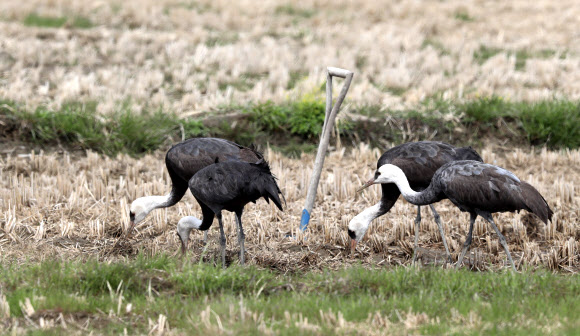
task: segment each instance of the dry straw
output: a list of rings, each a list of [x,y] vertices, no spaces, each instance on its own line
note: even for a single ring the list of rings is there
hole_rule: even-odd
[[[68,154],[9,155],[3,158],[0,168],[0,206],[3,216],[0,220],[0,248],[4,259],[21,260],[52,256],[71,258],[94,256],[106,260],[113,260],[141,252],[146,254],[177,253],[179,245],[174,231],[177,221],[184,215],[201,216],[201,209],[190,194],[174,207],[155,211],[137,227],[137,234],[131,242],[122,241],[115,247],[116,240],[127,228],[129,203],[139,196],[168,193],[171,184],[164,167],[163,151],[136,160],[123,155],[111,159],[91,153],[73,158]],[[364,264],[388,266],[408,263],[413,246],[415,207],[401,199],[388,214],[373,222],[355,257],[348,255],[347,223],[355,214],[380,200],[380,188],[376,185],[358,196],[355,191],[372,173],[381,152],[362,144],[351,150],[340,148],[330,152],[322,175],[311,223],[305,235],[297,231],[313,159],[313,155],[304,155],[299,159],[289,159],[269,149],[265,153],[287,199],[287,207],[283,213],[263,201],[248,206],[244,214],[248,263],[285,271],[329,267],[338,267],[361,260]],[[533,184],[545,197],[555,213],[553,220],[546,226],[534,216],[523,212],[519,214],[505,213],[495,215],[497,224],[507,238],[516,263],[575,272],[579,270],[580,198],[577,187],[580,183],[580,151],[574,150],[557,152],[526,150],[505,151],[488,147],[480,151],[484,160],[510,169],[523,179]],[[494,232],[483,221],[478,220],[474,229],[474,240],[468,263],[479,269],[496,268],[504,264],[505,259]],[[458,254],[465,238],[469,218],[446,200],[436,205],[443,221],[452,253]],[[420,233],[420,256],[424,263],[442,263],[444,259],[443,249],[437,228],[428,211]],[[236,262],[238,250],[234,215],[224,212],[228,259]],[[199,259],[202,249],[200,232],[193,232],[190,256],[194,262]],[[204,260],[211,261],[218,248],[218,233],[215,226],[210,229],[210,246]],[[288,234],[295,234],[297,239],[287,239]]]
[[[303,1],[298,4],[268,0],[257,6],[251,1],[197,1],[193,7],[174,0],[84,1],[69,0],[49,1],[34,0],[23,2],[0,1],[0,99],[11,99],[34,107],[41,103],[57,106],[66,101],[98,101],[98,113],[110,113],[119,102],[131,100],[137,110],[144,106],[164,106],[185,117],[225,103],[293,99],[318,89],[324,81],[326,65],[348,68],[357,74],[348,97],[353,102],[379,104],[389,107],[414,106],[425,97],[438,93],[449,99],[496,94],[516,100],[535,100],[557,97],[580,98],[579,26],[580,7],[576,1],[512,1],[508,3],[451,0],[442,2],[384,1]],[[170,183],[164,168],[162,151],[138,160],[122,155],[112,159],[95,154],[19,154],[8,147],[0,159],[0,249],[2,258],[10,259],[95,256],[109,260],[141,252],[149,254],[178,251],[174,226],[183,215],[201,215],[199,206],[189,194],[174,208],[154,211],[139,227],[135,240],[112,248],[118,237],[128,228],[128,204],[138,196],[168,193]],[[371,174],[381,151],[362,145],[349,151],[338,146],[328,156],[306,237],[296,232],[313,161],[311,154],[293,161],[267,149],[266,154],[289,204],[284,214],[261,201],[247,208],[244,215],[249,263],[284,270],[337,267],[362,259],[365,264],[390,265],[407,263],[412,244],[414,208],[401,199],[388,215],[374,221],[355,258],[346,256],[346,224],[355,214],[380,199],[380,187],[374,187],[357,196],[354,191]],[[579,265],[580,178],[578,150],[558,151],[496,148],[483,148],[484,161],[502,165],[537,187],[555,211],[553,221],[547,225],[526,214],[496,214],[497,224],[509,240],[515,259],[525,264],[577,272]],[[477,222],[470,261],[475,268],[497,267],[505,261],[495,236],[481,220]],[[447,201],[438,205],[452,252],[457,253],[463,243],[468,219]],[[434,223],[428,214],[419,236],[423,262],[440,262],[442,246]],[[23,25],[30,12],[45,17],[66,17],[65,26],[59,29]],[[225,214],[229,259],[236,259],[234,216]],[[94,25],[87,29],[75,28],[74,18],[88,17]],[[193,233],[192,259],[200,256],[199,233]],[[216,231],[212,228],[210,249],[215,247]],[[288,233],[298,235],[298,239],[287,240]]]
[[[554,97],[580,98],[580,64],[578,60],[580,41],[577,28],[580,24],[580,6],[576,0],[553,1],[549,0],[497,2],[456,0],[419,2],[407,1],[302,1],[298,3],[271,0],[261,1],[259,7],[250,1],[197,1],[192,6],[173,0],[86,1],[68,0],[52,1],[33,0],[24,2],[1,1],[0,8],[3,18],[0,24],[0,96],[35,106],[40,102],[57,106],[66,101],[99,101],[98,112],[109,113],[120,102],[130,100],[136,103],[136,109],[145,104],[169,108],[182,115],[190,115],[222,104],[294,98],[317,89],[325,80],[325,66],[339,66],[354,71],[357,75],[347,99],[355,102],[380,104],[391,107],[413,106],[423,98],[440,93],[446,98],[496,94],[515,100],[550,99]],[[22,24],[30,13],[51,17],[63,17],[69,19],[63,28],[28,27]],[[88,17],[94,25],[88,29],[75,29],[74,17]]]

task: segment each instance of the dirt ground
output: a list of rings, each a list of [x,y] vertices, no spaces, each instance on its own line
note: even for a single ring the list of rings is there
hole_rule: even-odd
[[[25,153],[15,154],[4,149],[0,162],[0,208],[4,216],[0,220],[0,250],[3,261],[39,260],[52,257],[67,258],[97,257],[102,260],[114,260],[133,256],[140,252],[148,254],[167,253],[178,255],[179,245],[175,230],[176,222],[184,215],[201,216],[201,210],[189,192],[175,207],[154,211],[138,227],[138,232],[130,241],[116,241],[128,227],[128,204],[137,197],[145,195],[163,195],[170,191],[170,181],[164,167],[162,151],[137,159],[126,156],[111,158],[91,153],[73,156],[67,152],[46,154]],[[401,198],[389,213],[374,221],[354,256],[348,254],[347,226],[350,219],[365,208],[379,202],[380,186],[374,186],[359,195],[354,191],[372,175],[380,152],[361,144],[359,148],[349,150],[342,148],[333,150],[327,158],[310,224],[305,235],[297,232],[313,161],[313,155],[304,155],[299,159],[290,159],[268,149],[265,153],[287,201],[284,213],[262,200],[247,206],[243,217],[248,263],[285,272],[341,267],[351,263],[386,266],[409,264],[413,243],[416,208]],[[536,217],[525,212],[495,214],[494,218],[507,239],[515,262],[520,267],[542,267],[574,273],[579,271],[580,199],[578,192],[580,181],[580,151],[514,150],[496,147],[479,150],[485,161],[505,167],[536,187],[546,199],[554,212],[554,218],[547,226]],[[497,269],[506,265],[505,255],[493,230],[479,217],[474,228],[474,239],[467,264],[475,270]],[[436,205],[444,223],[447,241],[455,258],[460,250],[468,229],[468,215],[461,212],[447,200]],[[422,211],[423,220],[420,232],[420,256],[422,264],[443,264],[444,251],[437,227],[429,211]],[[228,262],[237,262],[238,247],[234,216],[225,211]],[[219,260],[218,230],[216,223],[210,230],[210,246],[205,257],[206,261]],[[192,243],[187,257],[199,261],[202,249],[202,232],[191,232]]]

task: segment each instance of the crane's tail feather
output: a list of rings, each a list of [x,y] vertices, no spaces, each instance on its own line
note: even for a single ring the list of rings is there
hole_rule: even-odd
[[[266,200],[271,199],[278,208],[279,210],[283,211],[283,209],[280,198],[279,199],[279,194],[283,196],[274,180],[272,178],[272,183],[269,183],[265,185],[265,187],[263,195]]]
[[[263,160],[264,158],[263,154],[262,152],[258,150],[257,146],[253,143],[252,142],[248,148],[257,156],[259,160]]]
[[[261,185],[260,193],[266,200],[271,199],[282,212],[283,208],[280,199],[278,195],[280,194],[284,200],[284,204],[287,204],[284,196],[280,190],[276,182],[276,178],[271,172],[270,167],[267,161],[262,159],[255,163],[251,163],[252,165],[261,169],[264,174],[263,176],[265,177],[259,185]]]
[[[527,183],[522,181],[521,186],[522,190],[522,194],[524,198],[524,202],[531,212],[538,216],[543,222],[547,224],[548,220],[552,219],[553,213],[546,201],[543,197],[534,187]]]

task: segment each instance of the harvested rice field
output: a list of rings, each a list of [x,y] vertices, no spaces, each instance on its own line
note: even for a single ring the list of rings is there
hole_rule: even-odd
[[[261,1],[258,7],[251,1],[223,1],[139,0],[124,1],[32,0],[23,2],[0,1],[0,97],[36,106],[41,103],[56,107],[67,101],[97,101],[100,113],[112,112],[117,104],[129,100],[139,106],[164,106],[183,116],[193,116],[202,111],[225,104],[272,100],[278,102],[303,96],[317,90],[325,80],[326,66],[335,66],[354,71],[355,77],[347,98],[350,103],[379,104],[389,107],[414,106],[424,98],[439,94],[449,98],[465,99],[495,94],[515,101],[533,101],[556,98],[580,99],[580,37],[576,29],[580,24],[580,5],[574,0],[511,1],[507,3],[492,1],[303,1],[296,3],[274,0]]]
[[[129,226],[128,205],[138,197],[149,195],[163,195],[169,192],[171,183],[163,162],[163,151],[137,159],[126,156],[111,158],[92,153],[75,157],[68,153],[6,155],[2,159],[0,195],[3,217],[0,235],[0,246],[4,260],[46,259],[55,256],[70,258],[94,256],[104,261],[133,256],[139,253],[153,255],[163,252],[178,254],[180,245],[175,228],[179,218],[188,215],[201,216],[201,209],[189,192],[177,206],[153,211],[137,228],[138,232],[131,240],[114,244]],[[243,216],[248,263],[285,272],[342,267],[346,264],[362,262],[369,265],[384,266],[409,264],[412,253],[416,207],[409,204],[401,197],[391,211],[373,222],[355,257],[348,255],[349,239],[346,230],[349,220],[365,208],[377,203],[380,198],[380,186],[374,186],[359,195],[355,191],[373,174],[380,151],[362,145],[355,149],[337,148],[329,154],[322,174],[311,222],[304,236],[297,232],[314,158],[312,154],[291,160],[267,149],[265,153],[287,202],[284,213],[262,200],[247,206]],[[484,160],[507,168],[537,188],[555,212],[548,226],[524,211],[518,214],[504,213],[494,215],[498,226],[507,238],[513,257],[521,267],[541,267],[575,273],[579,271],[580,199],[578,194],[580,154],[578,150],[556,152],[497,148],[485,148],[480,151]],[[479,270],[500,269],[507,261],[493,229],[479,218],[474,229],[474,240],[469,257],[471,267]],[[458,255],[466,236],[469,220],[468,214],[462,213],[447,200],[436,205],[445,225],[446,237],[453,254]],[[444,251],[437,227],[429,211],[424,211],[420,242],[422,262],[428,264],[443,264]],[[237,263],[237,231],[233,214],[224,212],[228,259]],[[188,258],[198,261],[202,250],[202,233],[193,231],[191,235],[194,243]],[[219,254],[217,221],[210,231],[210,247],[206,259]]]
[[[35,0],[19,2],[0,0],[0,334],[137,334],[160,335],[211,334],[317,335],[500,334],[580,334],[580,277],[580,158],[574,112],[580,98],[580,5],[575,1],[367,1],[247,1],[133,0],[123,1]],[[242,106],[270,107],[272,111],[296,102],[323,102],[327,65],[353,70],[355,76],[339,116],[340,123],[358,120],[383,125],[386,132],[396,128],[404,140],[443,140],[458,146],[473,145],[485,162],[502,166],[537,188],[555,213],[548,225],[526,212],[493,214],[520,273],[512,273],[496,234],[481,217],[476,220],[471,248],[458,272],[445,263],[444,246],[430,210],[422,210],[417,267],[411,266],[416,208],[400,197],[390,212],[374,221],[352,255],[346,226],[352,217],[380,200],[380,186],[371,186],[361,193],[355,191],[373,175],[379,155],[395,144],[380,138],[381,149],[361,142],[356,132],[346,141],[332,137],[307,232],[297,231],[315,156],[310,152],[286,157],[274,141],[255,144],[264,152],[287,202],[283,212],[262,200],[244,207],[246,266],[239,266],[237,235],[234,214],[223,212],[227,241],[226,270],[220,266],[217,222],[209,230],[209,246],[204,250],[203,233],[193,230],[187,255],[182,258],[175,224],[185,215],[201,216],[201,209],[189,191],[176,206],[151,212],[129,240],[122,238],[129,226],[129,204],[139,196],[168,194],[171,186],[164,162],[165,151],[187,132],[184,123],[207,120],[229,124],[228,133],[215,126],[211,135],[232,138],[253,128],[236,127]],[[446,200],[436,204],[453,258],[457,258],[468,231],[469,217]],[[179,130],[160,138],[166,131],[139,132],[151,111],[170,114],[178,120],[165,129]],[[94,147],[120,116],[131,116],[126,123],[138,129],[123,129],[107,152]],[[74,120],[83,113],[64,113],[72,107],[95,114],[106,128],[80,133]],[[317,135],[314,131],[307,136],[292,135],[294,149],[315,148]],[[525,125],[518,107],[545,101],[524,115],[541,121]],[[51,116],[59,112],[73,135],[60,133]],[[439,99],[448,103],[445,112],[418,108]],[[140,150],[124,154],[122,140]],[[475,102],[472,112],[462,111],[463,102]],[[433,111],[431,119],[412,111]],[[530,125],[536,128],[541,137],[530,136]],[[35,111],[36,120],[18,110]],[[498,106],[513,109],[507,113],[493,110]],[[550,106],[550,112],[541,116],[541,106]],[[281,127],[271,119],[270,132]],[[159,138],[148,144],[147,133]],[[85,140],[78,134],[99,135]],[[406,119],[390,112],[409,113]]]

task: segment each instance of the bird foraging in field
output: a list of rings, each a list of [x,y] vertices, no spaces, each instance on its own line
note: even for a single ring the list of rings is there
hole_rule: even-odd
[[[478,153],[470,147],[455,147],[447,143],[431,141],[421,141],[402,144],[394,147],[382,154],[377,163],[377,169],[386,164],[392,164],[403,170],[413,190],[422,190],[428,187],[435,172],[443,165],[449,162],[459,160],[470,160],[483,161]],[[380,202],[366,209],[350,220],[348,227],[348,233],[351,238],[351,252],[354,252],[356,243],[364,236],[372,220],[385,214],[393,207],[399,196],[400,192],[396,185],[392,183],[381,184],[382,196]],[[429,205],[439,229],[449,262],[451,262],[451,255],[449,251],[440,217],[433,205]],[[413,258],[414,263],[417,256],[418,241],[421,218],[421,207],[417,205],[417,216],[415,220],[415,236]]]
[[[214,138],[192,138],[175,145],[168,150],[165,159],[165,164],[171,179],[172,187],[170,194],[163,196],[149,196],[141,197],[133,201],[130,207],[130,227],[125,237],[130,236],[136,224],[142,221],[154,209],[172,206],[181,200],[188,188],[188,183],[192,176],[205,167],[213,164],[217,161],[222,162],[230,161],[257,162],[263,158],[262,154],[253,148],[245,147],[224,139]],[[199,229],[207,232],[213,221],[214,213],[208,208],[201,204],[203,219]]]
[[[181,249],[182,255],[186,254],[189,239],[189,235],[192,229],[199,230],[203,221],[193,216],[185,216],[178,221],[177,228],[177,234],[180,240],[181,244]]]
[[[271,199],[280,211],[284,211],[278,194],[283,196],[266,161],[261,160],[257,163],[235,162],[220,162],[209,166],[202,169],[189,180],[189,188],[199,203],[214,213],[218,220],[220,231],[220,241],[222,264],[225,268],[225,257],[226,239],[222,219],[222,210],[230,211],[235,213],[238,230],[238,241],[240,248],[240,265],[245,263],[245,250],[244,245],[245,237],[241,218],[245,205],[250,202],[255,202],[260,198],[264,198],[268,203]],[[177,232],[181,241],[183,254],[186,250],[189,234],[192,229],[200,229],[203,225],[199,219],[189,216],[179,220]]]
[[[500,167],[471,160],[449,162],[436,171],[429,186],[421,192],[417,192],[412,189],[404,172],[397,166],[390,164],[383,165],[377,170],[374,178],[365,184],[363,188],[378,183],[394,183],[406,200],[413,204],[420,205],[427,205],[447,198],[461,210],[470,214],[470,225],[468,235],[455,268],[459,267],[471,243],[474,223],[478,215],[487,220],[491,225],[498,236],[513,270],[516,270],[505,239],[493,220],[492,213],[498,212],[517,211],[524,209],[536,215],[545,223],[552,218],[553,212],[543,197],[533,186],[521,180],[511,172]],[[357,239],[356,232],[352,244],[356,244]]]

